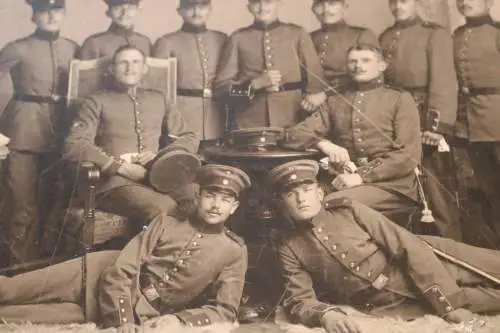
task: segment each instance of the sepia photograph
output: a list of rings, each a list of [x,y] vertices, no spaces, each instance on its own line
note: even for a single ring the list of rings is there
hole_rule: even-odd
[[[500,0],[0,0],[0,185],[0,333],[500,333]]]

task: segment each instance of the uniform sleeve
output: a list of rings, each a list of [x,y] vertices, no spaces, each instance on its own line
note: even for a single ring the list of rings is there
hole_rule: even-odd
[[[134,323],[134,318],[132,294],[132,289],[135,285],[134,281],[138,278],[140,267],[148,258],[152,253],[156,246],[163,232],[167,229],[165,226],[171,218],[166,215],[160,215],[152,221],[147,230],[141,232],[130,241],[121,252],[114,264],[103,271],[100,278],[98,288],[98,300],[102,317],[105,327],[113,327],[128,323]]]
[[[304,75],[303,79],[306,84],[305,89],[306,93],[317,93],[323,91],[327,86],[320,60],[313,42],[309,34],[304,29],[300,29],[300,33],[298,45],[298,54]]]
[[[423,130],[428,130],[445,134],[453,135],[453,129],[456,119],[458,95],[458,88],[454,62],[452,38],[446,30],[440,28],[434,30],[430,38],[428,48],[429,75],[428,108],[426,123],[422,124]]]
[[[313,288],[313,283],[309,274],[303,267],[289,246],[284,244],[280,246],[279,255],[282,271],[285,282],[285,292],[283,301],[283,305],[288,316],[292,322],[297,322],[310,327],[320,326],[320,318],[328,311],[337,309],[330,304],[319,301]]]
[[[456,281],[445,268],[429,246],[415,235],[393,223],[381,214],[364,205],[353,203],[352,207],[357,223],[361,225],[378,245],[382,248],[390,259],[396,260],[400,263],[400,267],[406,271],[415,285],[433,308],[437,314],[442,316],[449,312],[466,305],[466,297],[462,289],[457,285]]]
[[[315,148],[316,144],[325,138],[334,126],[331,117],[331,112],[327,103],[325,103],[320,106],[318,110],[300,123],[285,130],[285,138],[283,143],[284,147],[291,149],[300,150],[311,148]]]
[[[365,165],[359,168],[357,172],[363,179],[364,183],[372,183],[394,179],[405,176],[412,172],[420,163],[421,157],[420,121],[417,107],[411,95],[406,92],[401,92],[397,107],[393,121],[394,130],[393,145],[393,150],[382,154],[378,156]]]
[[[237,318],[237,313],[243,291],[247,266],[247,249],[243,245],[238,255],[233,258],[219,275],[213,286],[216,287],[214,299],[200,308],[185,310],[174,314],[187,326],[200,326],[209,325],[218,322],[225,321],[234,322]]]
[[[82,60],[90,60],[99,58],[100,56],[99,49],[98,51],[97,44],[93,38],[87,38],[83,43],[79,51],[79,59]]]
[[[199,139],[195,133],[189,130],[181,114],[175,106],[166,104],[166,111],[163,122],[162,134],[160,140],[160,148],[164,148],[168,146],[169,149],[181,149],[193,153],[197,153],[199,144]]]
[[[0,79],[4,78],[8,74],[11,69],[17,65],[20,61],[20,57],[18,48],[14,42],[13,42],[6,45],[0,52]]]
[[[167,58],[172,57],[174,56],[171,42],[169,46],[168,40],[167,42],[165,38],[159,38],[154,44],[152,47],[152,54],[151,52],[152,57],[157,58]]]
[[[108,154],[95,144],[95,140],[99,126],[101,113],[102,112],[101,105],[95,99],[88,97],[83,100],[82,104],[78,106],[76,117],[70,129],[69,134],[66,139],[63,151],[63,158],[71,162],[81,162],[88,161],[93,163],[104,172],[111,175],[115,174],[120,166],[113,156]]]
[[[380,47],[378,39],[375,33],[370,29],[363,29],[362,33],[359,36],[358,41],[357,39],[358,44],[374,46],[375,47]]]

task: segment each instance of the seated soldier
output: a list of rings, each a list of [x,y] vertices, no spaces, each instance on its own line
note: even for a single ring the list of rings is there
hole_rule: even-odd
[[[439,315],[452,322],[470,321],[473,313],[500,312],[500,278],[500,251],[478,248],[448,239],[434,236],[417,236],[398,226],[379,213],[348,198],[337,198],[323,203],[324,193],[316,180],[319,167],[316,161],[309,160],[298,160],[281,165],[271,170],[270,175],[285,214],[292,229],[284,234],[278,250],[285,281],[284,307],[291,320],[309,326],[323,326],[327,332],[360,333],[355,321],[333,304],[349,305],[363,312],[379,315],[399,316],[408,319],[428,314]]]
[[[105,327],[119,327],[118,333],[135,332],[134,318],[144,319],[166,315],[154,320],[165,325],[203,326],[222,321],[235,321],[242,293],[247,265],[247,250],[242,240],[224,227],[224,223],[237,210],[239,193],[250,185],[250,178],[242,170],[222,165],[207,165],[198,170],[197,181],[200,186],[200,195],[196,207],[196,213],[186,219],[162,214],[155,217],[149,227],[131,240],[121,252],[113,251],[94,252],[87,257],[88,268],[86,313],[89,320],[102,320]],[[74,316],[82,318],[82,308],[69,305],[81,304],[82,259],[75,259],[52,266],[12,277],[0,277],[0,318],[7,322],[29,321],[34,322],[56,323],[76,312]],[[69,307],[64,311],[56,306],[57,302],[65,302]],[[50,312],[52,306],[60,311]]]
[[[327,155],[331,164],[342,165],[352,160],[357,165],[357,172],[338,175],[333,183],[338,192],[329,193],[328,198],[349,197],[381,212],[390,211],[409,204],[414,206],[418,198],[414,169],[419,164],[421,153],[419,115],[415,102],[409,93],[399,90],[392,89],[382,84],[382,75],[387,66],[378,48],[366,45],[359,45],[348,50],[348,71],[353,81],[352,85],[340,93],[330,97],[325,105],[318,111],[299,124],[287,130],[284,145],[289,148],[298,149],[316,148]]]
[[[113,88],[99,92],[86,97],[78,108],[77,115],[66,141],[64,149],[64,158],[72,162],[90,161],[97,165],[105,176],[105,180],[98,186],[96,204],[99,209],[138,220],[147,220],[163,212],[171,212],[177,203],[170,196],[158,192],[142,184],[147,172],[145,166],[154,159],[158,151],[168,145],[169,150],[180,149],[193,153],[197,152],[198,140],[194,133],[187,130],[184,122],[178,111],[170,106],[160,91],[142,89],[139,86],[147,71],[144,53],[133,46],[123,46],[116,51],[110,69],[115,81]],[[177,193],[176,199],[180,200],[189,195],[185,193]],[[168,144],[171,138],[175,138],[172,143]]]

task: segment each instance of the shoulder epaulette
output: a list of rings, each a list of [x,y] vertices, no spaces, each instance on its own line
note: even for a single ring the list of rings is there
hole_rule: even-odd
[[[252,27],[252,25],[248,25],[250,26],[243,27],[236,30],[231,34],[234,35],[235,35],[239,33],[244,32],[251,29]]]
[[[240,237],[230,230],[226,228],[224,230],[226,235],[232,240],[237,243],[237,244],[241,246],[245,246],[245,242],[244,242],[243,238]]]
[[[437,29],[444,28],[443,26],[435,22],[429,21],[424,21],[423,23],[422,21],[422,26],[433,29]]]
[[[329,200],[324,203],[324,207],[328,209],[332,209],[346,207],[351,207],[352,205],[352,201],[350,198],[344,197],[339,197],[341,198],[336,198]]]
[[[351,28],[353,30],[360,31],[358,32],[363,32],[370,29],[367,29],[369,28],[358,26],[354,26],[350,25],[349,28]]]
[[[289,22],[282,22],[283,25],[289,26],[295,28],[304,29],[303,27],[297,24]]]
[[[405,92],[407,91],[403,88],[399,86],[394,85],[384,84],[383,86],[388,89],[394,90],[400,92]]]

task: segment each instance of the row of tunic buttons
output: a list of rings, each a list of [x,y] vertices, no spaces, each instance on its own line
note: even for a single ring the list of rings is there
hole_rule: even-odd
[[[395,32],[395,34],[388,49],[388,52],[386,56],[388,59],[392,59],[393,55],[394,57],[394,53],[396,50],[396,46],[399,40],[401,33],[400,29]]]
[[[208,54],[205,47],[202,36],[197,34],[197,38],[198,48],[201,55],[202,64],[204,80],[204,88],[207,89],[209,88],[209,83],[208,62]]]
[[[359,136],[356,138],[356,142],[361,143],[363,140],[361,136],[360,138],[361,133],[361,129],[359,127],[353,126],[353,130],[354,136]],[[358,124],[360,123],[362,119],[361,118],[357,113],[361,113],[361,110],[358,108],[356,108],[355,113],[354,121],[357,125]],[[360,105],[364,104],[363,103],[362,99],[358,99],[356,103],[356,104]],[[359,94],[360,97],[364,97],[365,93],[361,92]],[[364,151],[363,149],[360,151]]]
[[[467,86],[468,80],[466,73],[467,71],[465,67],[466,63],[468,47],[467,43],[472,32],[472,30],[470,29],[466,29],[464,33],[464,39],[459,49],[458,60],[458,71],[460,74],[462,81],[462,85]]]
[[[264,50],[266,66],[267,68],[271,68],[273,67],[272,58],[273,57],[271,43],[270,33],[267,30],[264,34]]]
[[[320,51],[320,60],[321,64],[324,64],[326,61],[327,54],[328,42],[329,37],[328,34],[324,34],[321,39],[322,39],[322,41]]]
[[[139,103],[136,96],[130,96],[134,104],[134,114],[135,122],[134,120],[135,127],[135,131],[137,135],[138,145],[138,149],[139,153],[145,150],[144,140],[143,140],[141,123],[140,118],[139,119],[140,115]]]
[[[178,259],[175,264],[171,271],[174,273],[178,272],[180,267],[184,266],[186,262],[184,259]],[[171,277],[171,275],[167,270],[164,275],[164,281],[166,282],[170,281]],[[185,256],[191,256],[192,254],[192,250],[185,250],[184,253]],[[195,248],[199,246],[199,242],[195,240],[191,243],[192,247],[196,247]],[[197,239],[202,239],[203,235],[199,233],[194,237]],[[160,283],[159,285],[160,287],[164,287],[164,283]]]
[[[125,308],[123,307],[124,305],[124,299],[119,299],[120,307],[120,311],[123,315],[125,312]],[[121,322],[123,323],[127,323],[128,321],[129,320],[125,317],[121,317]]]

